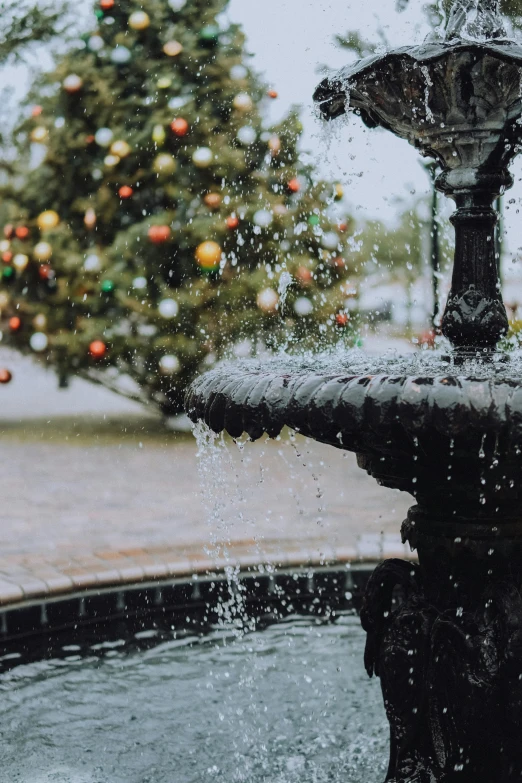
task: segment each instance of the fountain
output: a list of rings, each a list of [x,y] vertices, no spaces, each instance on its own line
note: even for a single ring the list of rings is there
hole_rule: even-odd
[[[522,778],[522,537],[520,483],[522,464],[522,383],[515,369],[496,347],[509,328],[501,292],[494,237],[497,217],[492,203],[513,182],[507,167],[520,149],[522,106],[522,47],[507,38],[496,0],[457,0],[449,17],[443,38],[365,59],[322,81],[314,97],[326,121],[354,111],[368,127],[382,127],[405,139],[439,163],[438,189],[455,200],[456,248],[451,292],[442,321],[442,332],[452,345],[450,355],[427,363],[423,372],[404,372],[403,364],[368,362],[364,370],[350,368],[350,356],[333,364],[279,360],[218,368],[197,380],[187,393],[186,408],[193,421],[204,420],[211,429],[238,437],[245,432],[253,439],[278,435],[284,425],[335,447],[357,452],[359,465],[383,485],[410,492],[417,500],[403,526],[403,537],[418,553],[419,565],[391,559],[378,567],[369,581],[360,618],[367,635],[365,663],[368,674],[380,677],[391,733],[388,783],[467,782],[502,783]]]

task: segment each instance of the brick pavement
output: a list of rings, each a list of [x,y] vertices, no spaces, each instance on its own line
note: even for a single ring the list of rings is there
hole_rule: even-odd
[[[159,423],[151,419],[116,420],[84,417],[80,420],[41,420],[22,424],[0,423],[2,462],[2,509],[0,517],[0,604],[95,587],[186,575],[236,564],[246,566],[264,562],[283,565],[364,559],[377,560],[384,555],[406,554],[397,534],[411,497],[380,487],[356,467],[354,456],[303,439],[247,444],[242,452],[231,442],[209,467],[203,483],[212,496],[205,506],[198,473],[197,446],[193,438],[165,432]]]

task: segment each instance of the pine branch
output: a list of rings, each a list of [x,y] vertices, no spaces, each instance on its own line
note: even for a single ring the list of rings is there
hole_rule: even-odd
[[[2,18],[2,28],[0,32],[0,65],[11,59],[18,61],[23,60],[24,51],[29,44],[47,42],[56,35],[63,31],[66,23],[66,3],[49,3],[36,6],[28,6],[14,0],[3,0],[0,4],[0,18]]]

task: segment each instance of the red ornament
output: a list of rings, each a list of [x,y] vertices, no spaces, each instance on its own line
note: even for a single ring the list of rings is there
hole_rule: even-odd
[[[34,105],[31,110],[31,115],[34,119],[35,118],[41,115],[43,111],[43,110],[42,106],[38,105]]]
[[[23,240],[27,239],[30,233],[29,227],[25,226],[18,226],[15,230],[16,237],[21,240]]]
[[[350,319],[348,315],[349,314],[342,312],[344,313],[338,313],[336,316],[336,322],[337,326],[342,327],[346,327]]]
[[[100,0],[100,7],[103,11],[107,11],[111,10],[114,6],[115,4],[115,0]]]
[[[87,135],[85,140],[87,145],[93,144],[95,141],[95,136],[91,134],[89,135]]]
[[[14,233],[14,226],[11,224],[6,224],[4,228],[4,235],[6,239],[10,239],[13,237]]]
[[[107,351],[107,346],[103,341],[99,340],[94,340],[89,346],[89,352],[92,358],[96,359],[100,359],[104,357]]]
[[[239,219],[236,215],[232,215],[227,218],[226,223],[228,229],[230,230],[234,230],[238,228],[239,224]]]
[[[13,258],[13,254],[11,251],[7,251],[2,254],[2,261],[7,264],[11,263],[11,262]]]
[[[278,92],[275,90],[272,89],[268,91],[267,95],[272,99],[276,99],[280,96],[278,96]]]
[[[16,316],[14,316],[9,319],[9,329],[13,332],[15,332],[19,330],[22,324],[20,317]]]
[[[8,384],[12,379],[12,374],[8,369],[4,368],[0,368],[0,384]]]
[[[297,193],[301,190],[301,186],[299,180],[296,178],[294,178],[288,182],[288,188],[291,193]]]
[[[129,186],[125,185],[121,187],[120,188],[118,192],[118,193],[121,199],[126,199],[130,198],[133,194],[133,189]]]
[[[345,260],[341,257],[335,257],[329,261],[330,265],[338,269],[342,269],[346,267]]]
[[[149,228],[148,232],[148,236],[151,242],[155,244],[161,244],[168,241],[171,234],[171,230],[169,226],[165,225],[154,225]]]
[[[348,228],[348,223],[344,222],[342,222],[338,224],[338,227],[339,231],[344,232],[346,232]]]
[[[300,266],[297,271],[296,275],[298,279],[303,285],[307,285],[311,283],[313,279],[313,274],[311,270],[304,266]]]
[[[54,276],[53,271],[50,265],[46,264],[41,264],[38,269],[39,276],[41,280],[47,280]]]
[[[176,136],[181,137],[185,136],[189,130],[189,125],[187,121],[183,118],[175,118],[171,124],[171,129]]]

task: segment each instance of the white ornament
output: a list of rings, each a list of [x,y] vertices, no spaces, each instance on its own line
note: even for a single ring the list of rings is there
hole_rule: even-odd
[[[297,315],[304,317],[310,315],[313,311],[314,308],[312,302],[308,298],[304,297],[299,297],[294,304],[294,310]]]
[[[146,288],[147,288],[147,280],[145,277],[141,276],[140,277],[136,277],[133,281],[133,288],[138,290],[142,290]]]
[[[95,140],[98,145],[103,147],[107,147],[111,144],[114,137],[113,131],[109,128],[104,127],[97,130],[95,134]]]
[[[175,374],[181,370],[181,364],[178,358],[174,355],[165,355],[160,359],[159,364],[159,368],[161,373],[165,375],[171,375]]]
[[[253,107],[253,101],[251,97],[248,93],[238,93],[235,97],[233,103],[234,109],[245,112],[251,111]]]
[[[169,108],[175,110],[182,108],[188,104],[191,100],[190,96],[176,96],[169,100],[168,105]]]
[[[83,82],[82,78],[76,74],[71,74],[65,78],[63,82],[63,86],[66,91],[75,92],[81,89]]]
[[[248,74],[248,70],[245,66],[241,64],[233,65],[230,71],[230,78],[236,81],[240,81],[246,78]]]
[[[257,134],[254,128],[250,126],[244,126],[239,129],[237,134],[237,138],[240,142],[242,144],[246,146],[251,146],[256,140]]]
[[[321,243],[322,247],[328,250],[332,251],[336,250],[340,242],[339,237],[337,233],[333,231],[329,231],[324,234],[321,239]]]
[[[129,62],[132,56],[131,52],[126,46],[118,45],[112,50],[111,55],[111,61],[116,64],[125,64]]]
[[[173,11],[178,11],[182,9],[186,4],[186,0],[168,0],[168,3],[170,7]]]
[[[109,155],[104,158],[104,164],[108,167],[113,167],[117,165],[120,161],[122,159],[116,155]]]
[[[102,265],[99,256],[93,253],[94,254],[89,254],[86,258],[84,262],[84,270],[88,272],[96,272],[101,270]]]
[[[41,352],[45,351],[48,345],[48,338],[46,334],[42,332],[35,332],[31,337],[29,341],[31,348],[36,352]]]
[[[273,215],[270,211],[265,209],[261,209],[256,212],[253,217],[253,220],[256,225],[262,228],[268,228],[272,223],[273,219]]]
[[[95,35],[90,37],[88,43],[88,48],[94,52],[98,52],[105,47],[105,43],[102,37],[97,35]]]
[[[57,117],[54,124],[55,128],[59,129],[65,126],[65,118],[63,117]]]
[[[25,270],[29,262],[29,257],[25,254],[16,254],[13,259],[13,264],[16,269],[21,272],[21,271]]]
[[[213,160],[213,154],[210,148],[206,147],[199,147],[193,154],[192,159],[195,165],[200,168],[206,168],[210,166]]]
[[[258,294],[257,299],[257,304],[259,308],[265,312],[273,312],[276,310],[279,300],[277,292],[274,289],[268,288],[263,290]]]
[[[163,300],[159,303],[158,310],[161,316],[166,319],[172,319],[176,317],[179,311],[179,307],[177,302],[174,300],[169,298]]]

